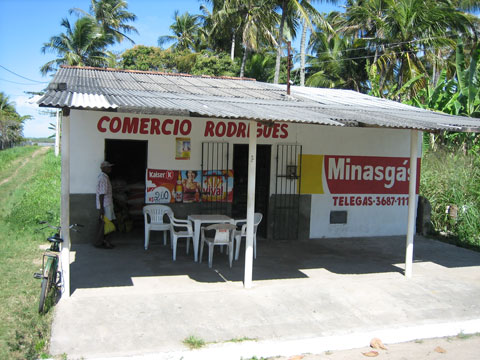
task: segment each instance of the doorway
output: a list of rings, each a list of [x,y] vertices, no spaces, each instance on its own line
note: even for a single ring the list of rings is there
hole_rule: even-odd
[[[145,193],[145,177],[147,165],[148,141],[132,140],[121,140],[105,139],[105,159],[114,164],[110,176],[112,184],[114,201],[115,212],[119,227],[125,226],[125,230],[134,227],[143,226],[143,215],[142,210],[144,205]]]
[[[115,165],[112,168],[111,179],[114,180],[120,179],[124,181],[128,184],[131,184],[145,181],[145,173],[147,166],[147,153],[148,141],[128,140],[119,140],[105,139],[105,159]]]
[[[257,230],[257,235],[267,238],[268,210],[270,191],[270,178],[271,156],[271,145],[257,145],[256,179],[255,190],[255,212],[259,212],[263,214],[263,218]],[[232,214],[233,218],[245,218],[247,209],[248,177],[248,162],[249,144],[234,144],[233,159],[234,181],[233,193]]]

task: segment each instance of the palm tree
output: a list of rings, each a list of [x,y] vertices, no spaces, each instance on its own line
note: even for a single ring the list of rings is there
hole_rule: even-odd
[[[300,45],[300,86],[305,86],[305,76],[306,42],[306,38],[308,27],[307,19],[305,17],[302,21],[302,31]],[[336,31],[331,24],[332,20],[336,22],[339,17],[341,17],[338,12],[332,12],[327,16],[331,19],[328,20],[325,16],[323,16],[317,13],[312,13],[312,19],[318,28],[320,28],[330,34],[336,33]],[[312,36],[314,37],[316,32],[312,28]],[[310,3],[310,0],[303,0],[309,3]]]
[[[111,40],[100,32],[94,21],[88,17],[84,17],[77,20],[73,28],[67,19],[62,19],[61,26],[65,28],[65,32],[55,36],[52,36],[48,42],[43,44],[41,49],[42,53],[51,52],[57,53],[57,58],[48,62],[42,66],[40,70],[43,75],[56,70],[61,65],[92,66],[104,66],[106,62],[106,54],[103,50]]]
[[[193,50],[197,50],[199,46],[199,32],[200,30],[199,15],[191,15],[187,12],[181,15],[180,16],[178,10],[174,12],[174,23],[169,26],[174,35],[170,35],[160,36],[158,39],[158,44],[161,48],[165,43],[174,42],[172,46],[175,50],[180,51],[188,49]]]
[[[241,43],[243,50],[243,54],[240,71],[240,76],[244,76],[246,62],[249,52],[256,51],[265,46],[277,45],[272,30],[278,22],[278,14],[274,12],[275,4],[275,0],[226,0],[222,1],[218,0],[207,1],[213,5],[212,13],[203,5],[201,8],[205,15],[205,23],[208,30],[208,35],[210,39],[215,38],[215,46],[219,44],[218,39],[222,42],[227,38],[230,44],[230,59],[234,59],[235,52],[237,45],[237,40],[241,39]]]
[[[476,0],[455,0],[456,4],[459,9],[470,12],[471,11],[475,12],[479,10],[480,10],[480,1]]]
[[[23,137],[23,122],[31,118],[31,116],[20,116],[17,112],[15,108],[15,104],[11,101],[9,97],[2,92],[0,92],[0,150],[12,146],[12,145],[21,141]]]
[[[282,46],[284,39],[285,23],[286,25],[288,19],[290,19],[289,29],[293,36],[295,33],[295,27],[298,26],[298,19],[305,19],[307,24],[312,28],[310,18],[312,15],[318,15],[318,13],[311,5],[309,1],[289,0],[277,0],[276,2],[281,14],[277,43],[277,53],[275,70],[274,83],[278,85],[280,72],[280,66],[282,51]],[[335,4],[338,0],[326,0],[327,2]]]
[[[272,9],[273,2],[270,0],[245,0],[238,3],[242,4],[238,7],[239,11],[242,16],[243,27],[242,32],[242,44],[244,48],[244,52],[241,65],[240,73],[240,77],[244,76],[245,67],[247,56],[249,51],[257,51],[260,44],[268,44],[277,45],[277,44],[271,30],[272,25],[278,23],[278,16]]]
[[[421,52],[428,53],[445,46],[455,48],[455,41],[451,35],[458,36],[462,34],[466,37],[473,29],[467,16],[453,8],[449,0],[403,0],[395,2],[395,6],[391,7],[385,18],[385,26],[386,34],[389,40],[398,43],[398,48],[390,49],[380,60],[395,69],[397,82],[400,87],[409,80],[421,74],[427,73],[421,57]],[[426,87],[425,81],[419,82],[419,88]]]
[[[11,113],[15,112],[15,105],[11,100],[10,102],[10,98],[2,92],[0,92],[0,113],[2,114]]]
[[[207,0],[206,2],[212,4],[212,9],[211,13],[205,5],[201,5],[200,8],[203,14],[202,16],[204,28],[209,45],[214,50],[225,51],[229,46],[230,50],[230,57],[233,62],[240,38],[240,33],[242,22],[242,18],[235,6],[238,1],[226,0]]]
[[[107,36],[111,36],[114,40],[114,41],[119,43],[126,39],[134,45],[134,41],[125,34],[130,33],[138,33],[137,29],[133,26],[126,23],[132,22],[137,19],[136,15],[127,11],[128,5],[125,0],[91,0],[90,12],[87,12],[81,9],[75,8],[71,9],[70,13],[75,12],[94,19],[97,24]]]
[[[307,86],[331,88],[351,89],[357,91],[362,92],[366,91],[367,75],[365,71],[366,60],[368,53],[363,45],[364,41],[348,36],[342,36],[338,33],[333,34],[320,30],[311,37],[309,48],[314,56],[308,57],[307,77],[306,82]]]
[[[428,65],[425,61],[429,56],[433,57],[437,49],[448,47],[452,50],[455,46],[454,36],[470,36],[476,32],[470,17],[454,8],[453,3],[449,0],[349,0],[347,3],[345,28],[348,33],[365,39],[371,49],[375,51],[375,55],[373,63],[380,71],[380,94],[387,81],[401,88],[412,79],[419,79],[411,88],[411,96],[426,86],[426,78],[421,74],[426,74]]]
[[[252,55],[247,61],[245,68],[245,76],[256,79],[258,81],[267,82],[271,82],[273,78],[273,72],[275,65],[275,53],[271,52],[259,52]]]

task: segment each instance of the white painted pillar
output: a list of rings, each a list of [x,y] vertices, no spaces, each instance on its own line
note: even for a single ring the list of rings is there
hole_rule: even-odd
[[[61,267],[63,279],[63,288],[62,297],[66,295],[67,299],[70,295],[70,250],[71,246],[70,241],[70,233],[69,229],[70,221],[70,209],[69,205],[70,185],[70,116],[62,116],[62,140],[61,144],[62,148],[61,155],[61,229],[62,227],[61,235],[64,240],[61,251]]]
[[[57,110],[56,115],[56,120],[55,139],[55,155],[56,157],[59,155],[60,151],[60,140],[61,116],[61,111],[59,110]]]
[[[409,278],[412,276],[413,253],[414,239],[416,220],[415,213],[416,215],[416,189],[418,148],[418,130],[410,130],[411,137],[410,150],[410,168],[409,191],[408,216],[406,246],[405,265],[405,276]]]
[[[253,241],[254,225],[255,193],[256,171],[256,150],[257,140],[256,136],[257,132],[257,125],[256,121],[250,121],[249,132],[249,145],[248,168],[248,181],[247,204],[247,228],[244,277],[244,288],[251,288],[252,284],[253,264]]]

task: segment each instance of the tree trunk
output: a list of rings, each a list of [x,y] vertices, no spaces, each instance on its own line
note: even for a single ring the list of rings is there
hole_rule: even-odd
[[[300,47],[300,62],[301,60],[300,69],[300,86],[305,86],[305,61],[306,49],[305,51],[306,43],[306,33],[307,35],[306,19],[304,19],[302,25],[302,33]]]
[[[244,52],[241,65],[240,72],[240,77],[243,78],[244,76],[245,66],[247,58],[248,51],[248,47],[245,46],[244,48]]]
[[[286,16],[286,0],[282,1],[282,12],[280,26],[279,31],[279,35],[277,43],[277,51],[276,62],[274,78],[274,84],[278,84],[279,82],[279,78],[281,61],[282,49],[283,37],[284,27]]]
[[[235,44],[235,31],[233,30],[232,38],[231,43],[231,58],[232,62],[234,60]]]

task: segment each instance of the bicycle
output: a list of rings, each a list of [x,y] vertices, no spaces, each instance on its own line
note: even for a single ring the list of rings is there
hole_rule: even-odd
[[[37,279],[41,279],[41,289],[38,310],[40,314],[45,313],[45,302],[49,293],[52,288],[59,289],[62,282],[62,276],[61,271],[58,270],[59,262],[60,244],[64,241],[60,236],[61,226],[54,226],[44,221],[39,223],[47,225],[39,230],[45,229],[49,227],[57,231],[53,236],[48,237],[47,240],[51,243],[49,248],[45,250],[42,259],[42,265],[41,272],[34,273],[33,277]],[[82,226],[78,224],[72,224],[68,228],[77,231],[75,227]]]

